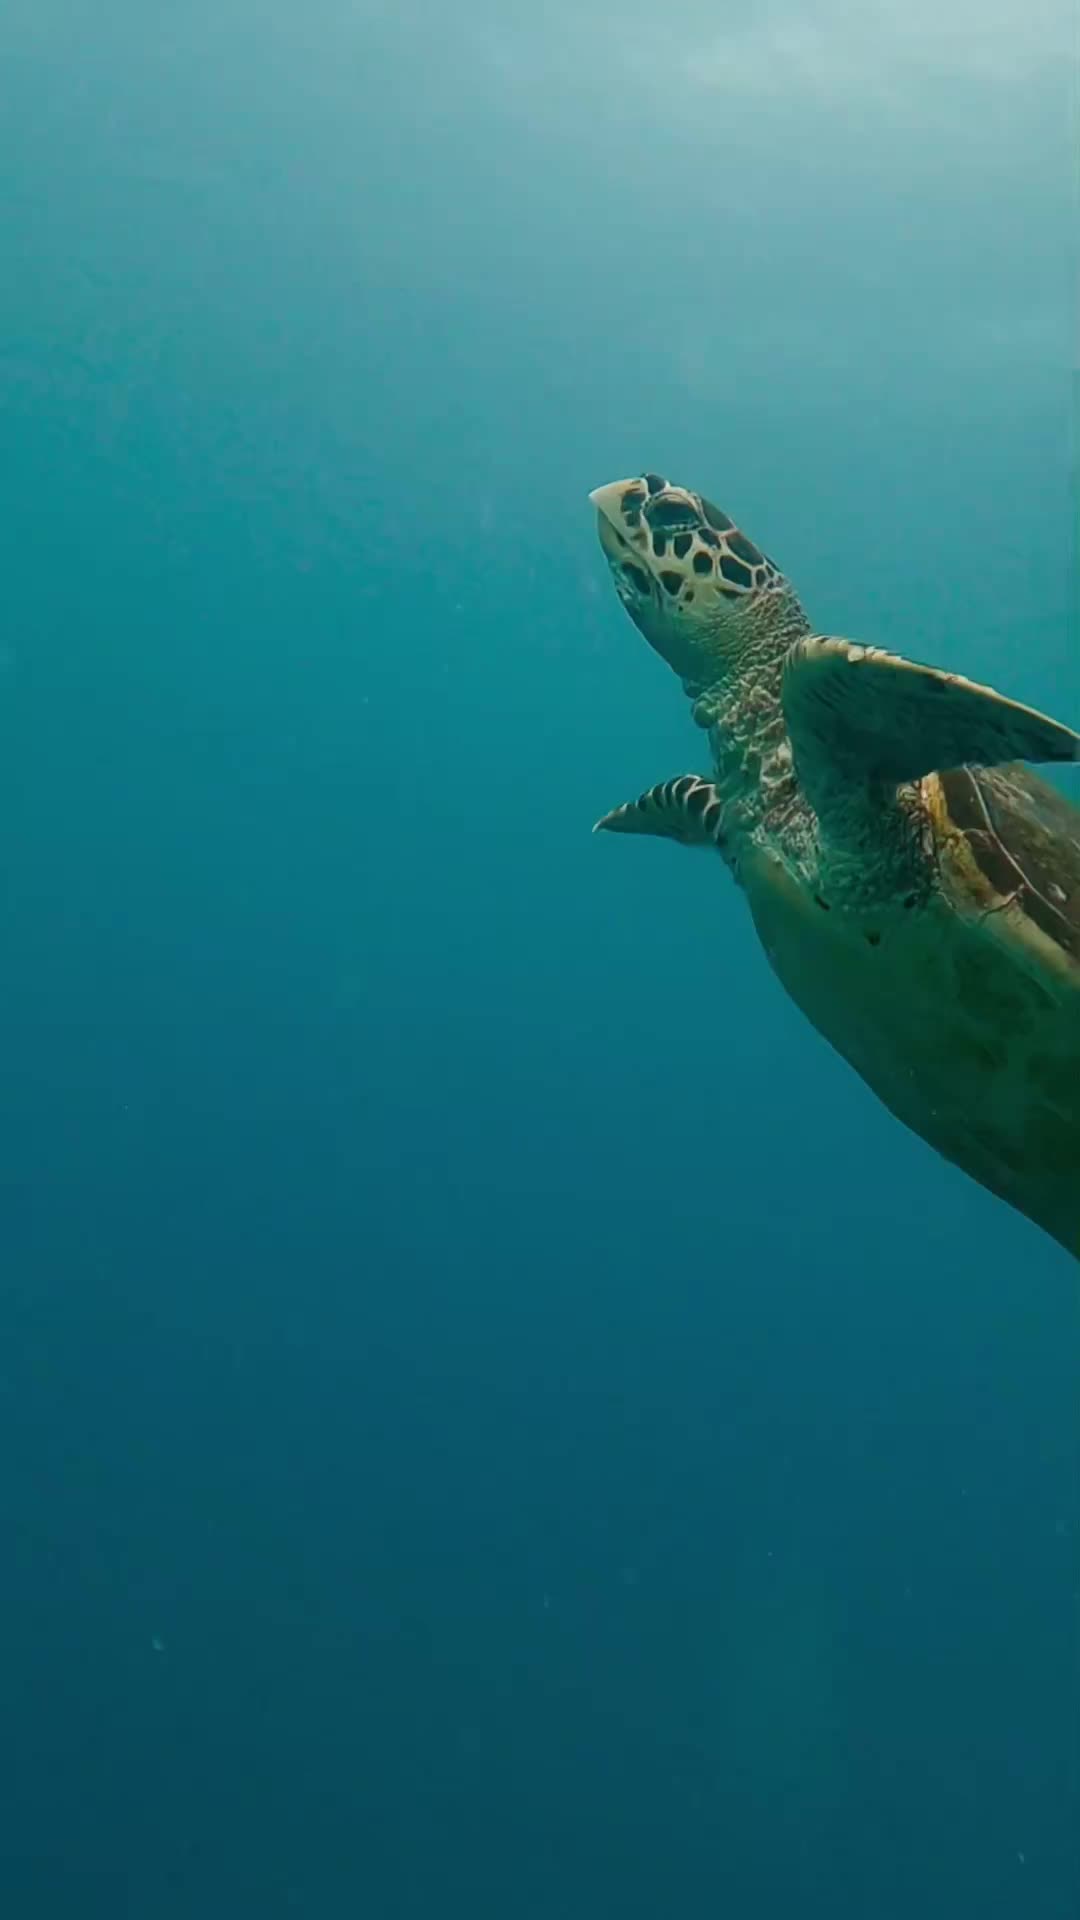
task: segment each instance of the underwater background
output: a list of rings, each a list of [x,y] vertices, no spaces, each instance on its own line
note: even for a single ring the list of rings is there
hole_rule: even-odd
[[[294,8],[248,0],[8,0],[0,30],[4,180],[0,973],[4,1002],[0,1345],[0,1907],[9,1920],[339,1920],[584,1920],[816,1915],[833,1920],[1072,1920],[1080,1905],[1080,1315],[1074,1262],[900,1129],[782,996],[724,870],[660,844],[590,838],[598,814],[701,759],[680,690],[618,608],[596,540],[588,489],[648,467],[707,492],[778,558],[817,624],[982,677],[1075,723],[1080,712],[1074,558],[1076,30],[1068,0],[792,4],[315,0]]]

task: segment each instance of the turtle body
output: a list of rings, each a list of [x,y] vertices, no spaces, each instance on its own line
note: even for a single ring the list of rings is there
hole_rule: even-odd
[[[1080,1257],[1080,811],[1024,764],[1080,760],[1080,736],[1051,718],[961,676],[856,643],[815,633],[784,575],[728,517],[703,496],[650,473],[600,488],[593,495],[600,541],[620,600],[645,638],[679,676],[710,746],[711,770],[670,779],[603,817],[598,830],[663,836],[720,854],[743,890],[769,962],[792,999],[893,1114],[949,1160]]]

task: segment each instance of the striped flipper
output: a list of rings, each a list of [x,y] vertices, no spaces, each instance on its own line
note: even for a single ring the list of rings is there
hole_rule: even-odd
[[[722,803],[716,788],[712,783],[696,775],[684,775],[651,788],[634,801],[618,807],[601,818],[592,830],[648,835],[668,838],[688,846],[702,846],[722,851],[724,844],[722,825]]]

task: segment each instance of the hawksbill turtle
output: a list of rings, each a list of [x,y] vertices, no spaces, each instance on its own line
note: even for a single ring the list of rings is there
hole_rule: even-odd
[[[1055,720],[956,673],[813,630],[791,586],[774,562],[707,498],[651,473],[601,487],[590,496],[618,597],[645,639],[678,675],[711,749],[712,771],[669,779],[601,818],[595,830],[661,836],[720,854],[740,886],[771,966],[791,998],[892,1113],[938,1152],[1080,1257],[1080,810],[1022,764],[1080,760],[1080,736]]]

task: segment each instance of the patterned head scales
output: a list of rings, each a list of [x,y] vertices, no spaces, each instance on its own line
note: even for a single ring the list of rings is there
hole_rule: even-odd
[[[691,689],[712,685],[749,654],[768,646],[771,634],[789,635],[793,619],[802,625],[801,613],[787,580],[725,514],[702,495],[670,484],[654,472],[599,488],[589,496],[597,510],[599,536],[619,598],[648,642]]]

